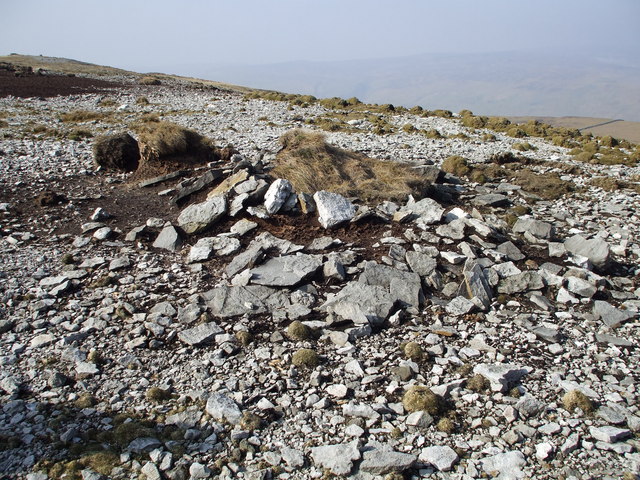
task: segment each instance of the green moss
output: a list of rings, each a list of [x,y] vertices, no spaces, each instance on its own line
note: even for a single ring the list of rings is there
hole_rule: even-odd
[[[424,386],[411,386],[405,393],[402,400],[403,406],[408,412],[425,411],[432,415],[439,415],[443,409],[443,403],[440,397],[435,394],[428,388]]]
[[[161,402],[166,401],[172,398],[172,396],[169,390],[166,390],[156,386],[153,386],[147,390],[145,395],[148,400],[157,403]]]
[[[261,427],[262,420],[259,416],[254,413],[249,411],[244,411],[240,423],[240,427],[244,430],[252,431],[257,430]]]
[[[99,401],[94,396],[87,392],[85,392],[78,397],[74,403],[75,407],[81,409],[90,408],[96,405]]]
[[[70,253],[65,253],[61,258],[61,263],[65,265],[69,265],[75,263],[75,259],[73,255]]]
[[[466,388],[472,391],[477,392],[481,392],[485,391],[489,389],[490,383],[485,377],[479,374],[474,375],[474,376],[467,380],[466,384]]]
[[[291,339],[301,341],[310,340],[312,337],[312,330],[308,326],[301,322],[297,320],[295,320],[288,326],[287,330],[287,334]]]
[[[578,390],[571,390],[564,395],[562,399],[562,403],[565,409],[570,412],[574,412],[576,408],[580,408],[583,412],[589,414],[594,411],[594,407],[593,403],[590,398],[580,391]]]
[[[416,342],[408,342],[404,347],[403,351],[406,357],[416,362],[422,360],[424,356],[424,352],[421,346]]]
[[[444,417],[439,420],[436,426],[437,430],[438,430],[442,432],[450,434],[454,432],[455,430],[455,425],[453,421],[451,419]]]
[[[317,366],[320,362],[319,356],[314,350],[308,349],[300,349],[293,354],[292,359],[292,365],[299,367],[313,368]]]

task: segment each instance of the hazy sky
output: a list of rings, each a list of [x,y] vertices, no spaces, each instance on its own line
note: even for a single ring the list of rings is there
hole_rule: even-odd
[[[422,53],[484,52],[549,47],[558,49],[640,47],[640,0],[362,0],[143,0],[0,0],[0,54],[17,53],[66,57],[100,64],[141,71],[164,67],[177,70],[169,73],[180,73],[179,66],[206,62],[252,64],[307,60],[341,60],[403,56]]]

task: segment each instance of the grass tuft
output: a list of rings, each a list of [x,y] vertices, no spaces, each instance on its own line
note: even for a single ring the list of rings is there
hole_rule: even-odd
[[[283,147],[277,158],[276,167],[271,171],[274,176],[287,179],[292,183],[297,192],[314,194],[316,191],[325,190],[348,196],[355,196],[365,201],[403,200],[410,194],[422,197],[429,183],[409,166],[400,163],[371,159],[357,153],[340,149],[327,143],[323,134],[304,130],[293,130],[283,135],[280,140]]]

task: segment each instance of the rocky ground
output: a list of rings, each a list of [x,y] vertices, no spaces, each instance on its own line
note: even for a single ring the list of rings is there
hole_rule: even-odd
[[[327,133],[329,143],[373,157],[408,163],[434,179],[431,196],[373,205],[323,192],[299,198],[287,182],[269,177],[281,134],[333,113],[318,104],[298,106],[175,81],[147,87],[124,75],[93,91],[49,97],[0,97],[0,249],[0,365],[0,472],[7,478],[269,479],[343,478],[637,478],[640,468],[639,354],[639,194],[632,188],[605,190],[589,182],[595,177],[613,177],[632,187],[640,168],[577,163],[566,149],[532,137],[526,170],[545,176],[556,173],[574,189],[570,194],[541,198],[526,185],[506,181],[477,183],[439,171],[443,160],[455,153],[480,166],[522,141],[496,132],[496,140],[486,141],[487,130],[468,130],[458,119],[390,112],[382,116],[395,132],[375,135],[370,119],[351,119],[348,130]],[[153,179],[95,169],[92,156],[93,135],[124,131],[150,113],[204,134],[221,146],[232,144],[239,153],[230,160]],[[415,131],[438,129],[442,138],[428,138]],[[72,119],[62,115],[82,111]]]

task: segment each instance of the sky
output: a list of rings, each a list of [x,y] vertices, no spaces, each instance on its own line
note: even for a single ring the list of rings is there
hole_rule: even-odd
[[[180,74],[185,66],[203,63],[230,64],[264,64],[297,61],[329,61],[396,57],[427,53],[468,53],[524,50],[538,48],[554,49],[625,48],[639,49],[640,45],[640,0],[309,0],[55,0],[0,0],[0,54],[15,53],[63,57],[137,71],[158,71]]]

